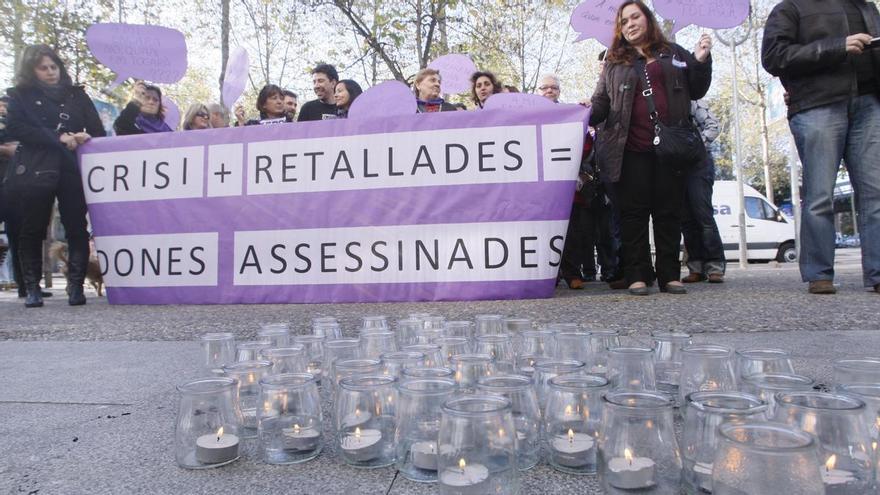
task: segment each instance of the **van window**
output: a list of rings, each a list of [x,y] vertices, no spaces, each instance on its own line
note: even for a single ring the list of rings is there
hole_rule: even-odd
[[[745,197],[745,207],[747,215],[751,218],[756,219],[780,222],[782,220],[774,208],[768,202],[761,198],[753,197]]]

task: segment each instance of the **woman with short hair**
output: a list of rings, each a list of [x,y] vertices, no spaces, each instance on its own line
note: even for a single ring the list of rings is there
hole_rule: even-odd
[[[211,128],[211,115],[206,105],[199,103],[195,103],[190,105],[185,114],[182,126],[183,130],[201,130]]]
[[[288,123],[293,121],[291,117],[286,113],[284,103],[284,90],[278,86],[273,84],[268,84],[263,87],[258,95],[256,104],[256,108],[259,112],[261,118],[248,120],[245,125],[264,125],[271,124]]]
[[[6,174],[4,185],[11,195],[9,199],[18,223],[18,256],[26,289],[25,307],[43,307],[40,283],[42,272],[42,248],[56,198],[68,245],[68,301],[70,305],[86,304],[83,288],[89,257],[89,239],[86,216],[87,209],[75,150],[92,137],[105,137],[105,131],[97,111],[82,86],[73,84],[60,57],[47,45],[30,45],[24,50],[16,77],[16,86],[8,90],[9,99],[7,132],[9,138],[17,140],[20,144]]]
[[[492,94],[502,93],[503,87],[492,72],[484,71],[477,71],[471,77],[471,96],[476,108],[480,109],[484,108],[485,103]]]
[[[153,85],[149,85],[142,81],[137,81],[134,86],[130,101],[121,112],[114,123],[114,129],[117,135],[130,135],[147,134],[161,132],[170,132],[174,130],[165,122],[165,109],[162,103],[162,94],[161,89]]]
[[[426,68],[419,71],[416,75],[414,83],[414,91],[417,98],[417,113],[427,113],[453,111],[457,110],[453,105],[445,101],[440,97],[441,93],[441,76],[438,70],[430,68]]]

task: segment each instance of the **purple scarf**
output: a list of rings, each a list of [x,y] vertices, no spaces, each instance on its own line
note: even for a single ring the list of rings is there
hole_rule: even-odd
[[[139,113],[135,120],[135,125],[145,133],[172,132],[172,130],[165,121],[157,117],[149,116]]]

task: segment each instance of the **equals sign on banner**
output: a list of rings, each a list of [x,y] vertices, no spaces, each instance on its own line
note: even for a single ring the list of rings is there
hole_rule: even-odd
[[[551,148],[550,152],[551,157],[550,158],[551,162],[569,162],[572,160],[571,153],[571,148]]]

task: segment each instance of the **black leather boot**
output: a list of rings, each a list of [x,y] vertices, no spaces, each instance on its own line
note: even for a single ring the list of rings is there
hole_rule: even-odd
[[[86,303],[83,286],[89,257],[89,250],[88,239],[77,239],[69,238],[68,255],[68,284],[67,289],[69,305],[74,306],[85,305]]]
[[[68,285],[67,289],[68,295],[68,302],[70,306],[86,305],[86,299],[84,293],[83,284],[79,284],[77,285]]]
[[[26,291],[26,297],[25,304],[26,308],[43,307],[43,302],[42,291],[39,284],[41,276],[42,264],[42,257],[39,249],[35,250],[24,249],[23,246],[19,248],[20,264],[23,281]]]

